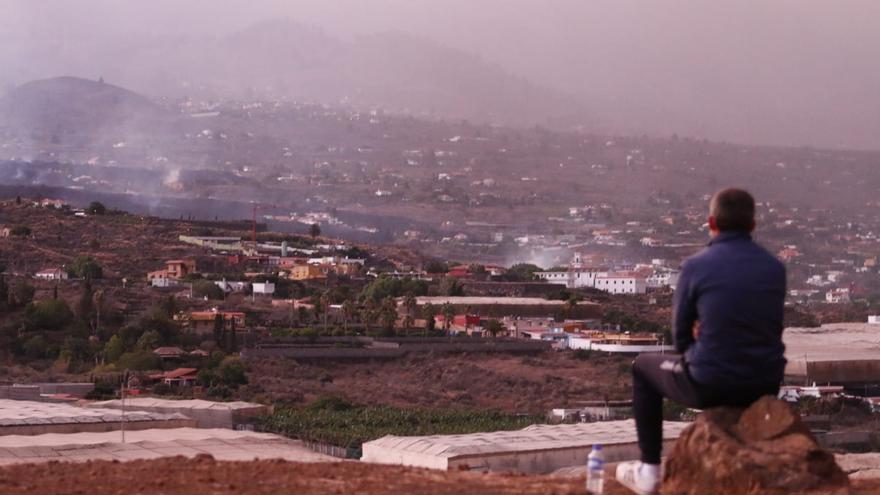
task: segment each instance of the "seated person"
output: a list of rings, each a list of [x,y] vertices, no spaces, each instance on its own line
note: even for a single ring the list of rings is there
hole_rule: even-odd
[[[786,364],[782,339],[786,274],[784,265],[774,256],[752,240],[751,233],[755,227],[755,202],[748,192],[738,189],[725,189],[715,194],[710,203],[708,222],[712,238],[705,249],[685,261],[675,290],[673,312],[673,338],[678,355],[647,354],[638,356],[633,365],[633,403],[641,461],[618,464],[616,479],[635,492],[644,495],[658,493],[661,481],[662,407],[664,397],[687,406],[702,409],[720,406],[746,407],[764,395],[777,395]]]

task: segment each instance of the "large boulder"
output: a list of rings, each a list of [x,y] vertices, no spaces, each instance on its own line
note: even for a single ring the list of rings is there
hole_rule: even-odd
[[[746,409],[717,408],[706,411],[682,433],[666,461],[662,491],[663,495],[701,495],[799,493],[843,494],[849,492],[849,482],[846,475],[836,463],[833,455],[820,447],[798,415],[789,405],[768,395]]]

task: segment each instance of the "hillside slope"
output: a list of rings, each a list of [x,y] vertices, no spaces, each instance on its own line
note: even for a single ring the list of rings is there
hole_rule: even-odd
[[[45,131],[55,133],[94,133],[102,128],[141,123],[163,116],[165,111],[145,97],[134,92],[111,84],[74,77],[56,77],[26,83],[12,90],[0,99],[0,126],[24,133]]]

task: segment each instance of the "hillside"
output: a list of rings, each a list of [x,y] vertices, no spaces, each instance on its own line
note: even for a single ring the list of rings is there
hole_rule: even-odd
[[[180,80],[198,82],[199,91],[220,96],[265,97],[315,101],[323,103],[344,102],[359,108],[381,107],[385,110],[453,119],[470,119],[475,121],[527,125],[566,121],[570,124],[582,123],[586,113],[583,107],[570,98],[530,83],[468,52],[449,48],[426,39],[398,32],[387,32],[358,37],[351,41],[337,39],[317,28],[288,20],[276,20],[256,24],[233,34],[214,40],[191,41],[183,50],[169,48],[155,63],[176,70]],[[180,63],[184,58],[195,61],[191,64]],[[180,88],[165,88],[174,93]]]
[[[102,130],[126,127],[131,129],[146,128],[147,122],[165,116],[165,111],[145,97],[134,92],[102,81],[95,81],[73,77],[57,77],[25,83],[0,98],[0,131],[5,127],[8,134],[30,136],[46,136],[51,143],[62,143],[72,135],[99,140]]]
[[[72,74],[103,73],[107,79],[156,97],[190,97],[212,99],[275,99],[351,105],[363,110],[379,107],[392,111],[447,118],[528,126],[562,121],[572,125],[583,123],[586,112],[576,100],[534,84],[470,53],[450,48],[417,36],[386,32],[349,40],[338,39],[320,29],[287,19],[259,22],[229,35],[213,37],[188,37],[142,40],[135,38],[123,46],[74,45],[69,50],[92,50],[79,67],[69,69]],[[56,55],[47,50],[38,62],[49,74],[58,73],[48,67],[68,67],[72,64],[50,63]],[[105,60],[100,69],[90,66],[93,59]]]

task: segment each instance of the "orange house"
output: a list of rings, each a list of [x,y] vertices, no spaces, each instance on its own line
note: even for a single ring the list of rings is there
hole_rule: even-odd
[[[290,274],[290,278],[294,280],[313,280],[326,278],[329,270],[326,265],[319,265],[309,264],[307,265],[300,265],[292,267]]]
[[[192,259],[188,259],[184,260],[170,260],[166,261],[166,269],[148,273],[148,281],[158,278],[181,279],[188,275],[196,272],[196,262]]]
[[[223,311],[218,312],[212,311],[203,311],[199,312],[190,312],[189,317],[190,327],[194,333],[201,334],[213,333],[216,315],[220,314],[223,318],[225,330],[231,330],[234,326],[236,330],[240,331],[244,330],[246,322],[245,313],[241,312]]]

